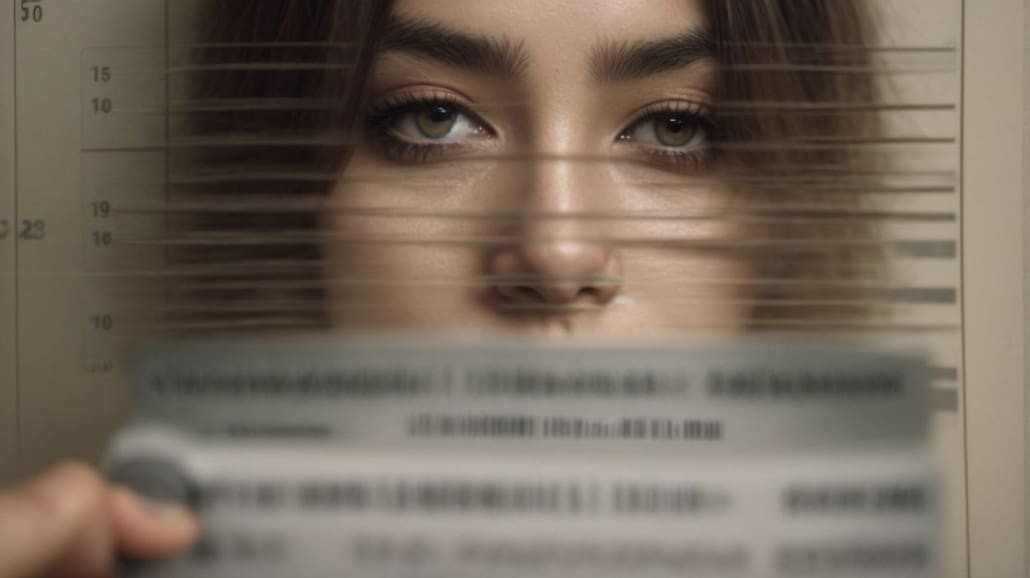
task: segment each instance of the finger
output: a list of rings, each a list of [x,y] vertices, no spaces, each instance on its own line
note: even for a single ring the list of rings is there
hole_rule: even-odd
[[[151,502],[139,497],[128,489],[117,487],[110,491],[109,500],[109,509],[113,532],[119,550],[132,558],[156,558],[169,556],[180,552],[189,547],[197,537],[199,530],[195,517],[182,507]]]
[[[112,575],[115,557],[114,542],[112,538],[106,496],[91,504],[84,527],[74,539],[63,559],[51,570],[51,576],[65,578],[105,578]]]
[[[19,578],[41,575],[61,561],[76,553],[77,541],[87,534],[91,521],[102,508],[105,497],[103,485],[98,475],[85,465],[68,463],[56,466],[26,486],[0,496],[0,578]],[[99,558],[99,554],[86,554],[87,561],[92,556]]]

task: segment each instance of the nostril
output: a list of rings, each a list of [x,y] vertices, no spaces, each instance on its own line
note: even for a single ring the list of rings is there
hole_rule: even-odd
[[[532,284],[504,285],[496,287],[497,293],[504,302],[519,305],[583,305],[598,306],[605,305],[612,301],[618,292],[619,282],[612,280],[583,280],[542,279]]]
[[[488,255],[487,272],[493,280],[492,292],[495,304],[504,309],[524,310],[537,308],[559,312],[569,309],[592,310],[605,307],[615,300],[622,289],[620,262],[609,245],[570,240],[553,236],[526,235],[523,242]]]
[[[620,291],[621,284],[618,280],[610,279],[605,279],[580,290],[581,298],[588,299],[600,305],[606,305],[613,301]]]
[[[548,300],[546,295],[540,291],[530,286],[517,286],[512,289],[514,299],[513,300],[518,303],[546,303]]]

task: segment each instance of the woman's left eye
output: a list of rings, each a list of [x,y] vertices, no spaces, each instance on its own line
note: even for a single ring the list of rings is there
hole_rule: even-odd
[[[445,103],[427,103],[410,106],[394,112],[389,127],[397,138],[417,144],[446,144],[457,143],[468,137],[486,134],[486,129],[458,106]]]
[[[709,136],[709,128],[704,120],[699,118],[695,115],[680,113],[661,113],[651,115],[636,124],[620,136],[620,140],[646,143],[668,149],[689,149],[701,147],[707,143]]]

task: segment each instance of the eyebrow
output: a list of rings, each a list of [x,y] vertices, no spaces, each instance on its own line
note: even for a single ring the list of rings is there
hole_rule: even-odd
[[[715,43],[711,33],[705,29],[695,29],[670,38],[632,43],[610,41],[596,49],[591,58],[591,67],[594,78],[602,82],[615,83],[672,71],[687,67],[700,60],[714,57]]]
[[[447,65],[486,75],[517,78],[523,75],[528,64],[528,56],[523,42],[516,43],[504,38],[498,39],[456,31],[440,24],[418,19],[394,19],[387,24],[382,45],[383,51],[399,51],[430,59]]]

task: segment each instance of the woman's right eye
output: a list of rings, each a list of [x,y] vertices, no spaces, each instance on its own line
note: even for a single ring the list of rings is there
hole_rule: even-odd
[[[409,143],[433,145],[459,144],[468,138],[487,135],[489,131],[461,107],[453,104],[442,102],[424,102],[401,106],[390,111],[387,118],[386,127],[392,137]]]

